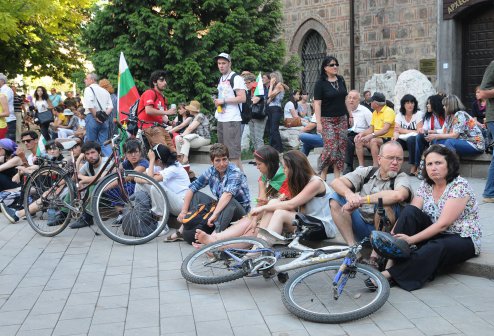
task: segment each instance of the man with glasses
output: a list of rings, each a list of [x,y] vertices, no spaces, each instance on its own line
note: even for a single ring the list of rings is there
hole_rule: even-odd
[[[379,167],[359,167],[354,171],[332,181],[331,186],[335,191],[330,198],[330,203],[332,218],[346,242],[350,245],[370,235],[371,231],[378,227],[379,220],[376,215],[376,206],[378,202],[378,198],[382,198],[386,213],[392,225],[398,217],[402,207],[412,199],[413,193],[408,174],[400,172],[404,156],[403,149],[397,141],[389,141],[380,147],[378,158]]]

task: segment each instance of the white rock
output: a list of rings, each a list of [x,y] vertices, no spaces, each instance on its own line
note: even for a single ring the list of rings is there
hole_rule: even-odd
[[[279,127],[283,148],[284,151],[296,149],[298,149],[300,145],[299,140],[298,138],[300,133],[303,128],[302,126],[298,127],[287,128],[283,126]]]
[[[244,151],[248,151],[250,148],[251,141],[250,136],[250,131],[249,126],[250,125],[246,124],[241,138],[241,150]]]
[[[432,95],[436,94],[436,91],[431,83],[424,74],[417,70],[411,69],[412,70],[407,70],[400,74],[394,88],[394,97],[395,111],[399,114],[400,105],[400,101],[402,97],[406,94],[411,94],[417,98],[419,109],[420,110],[425,113],[426,109],[426,102],[428,97]]]
[[[393,71],[388,71],[384,74],[374,74],[370,80],[365,83],[364,90],[369,90],[372,94],[377,91],[384,94],[387,100],[393,101],[394,95],[394,90],[397,80],[397,74]]]

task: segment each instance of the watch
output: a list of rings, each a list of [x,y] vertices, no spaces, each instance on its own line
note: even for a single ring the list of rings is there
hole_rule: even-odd
[[[375,137],[376,137],[376,135],[373,131],[372,136]]]

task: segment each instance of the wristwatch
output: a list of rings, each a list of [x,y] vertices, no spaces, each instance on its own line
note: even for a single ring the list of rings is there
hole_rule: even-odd
[[[375,137],[376,137],[376,135],[373,131],[372,136]]]

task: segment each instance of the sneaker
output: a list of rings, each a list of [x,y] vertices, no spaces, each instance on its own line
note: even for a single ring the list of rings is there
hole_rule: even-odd
[[[488,203],[494,203],[494,198],[492,197],[484,197],[483,200],[483,202]]]
[[[83,213],[80,218],[76,221],[70,224],[69,226],[71,229],[75,229],[82,228],[88,226],[93,225],[93,221],[92,216],[91,216],[87,214]]]
[[[2,201],[0,204],[0,208],[2,212],[5,216],[11,223],[15,223],[19,221],[19,217],[16,215],[16,211],[14,209],[7,207]]]
[[[49,226],[57,226],[63,224],[68,214],[62,211],[56,211],[55,215],[51,218],[50,217],[46,225]]]

